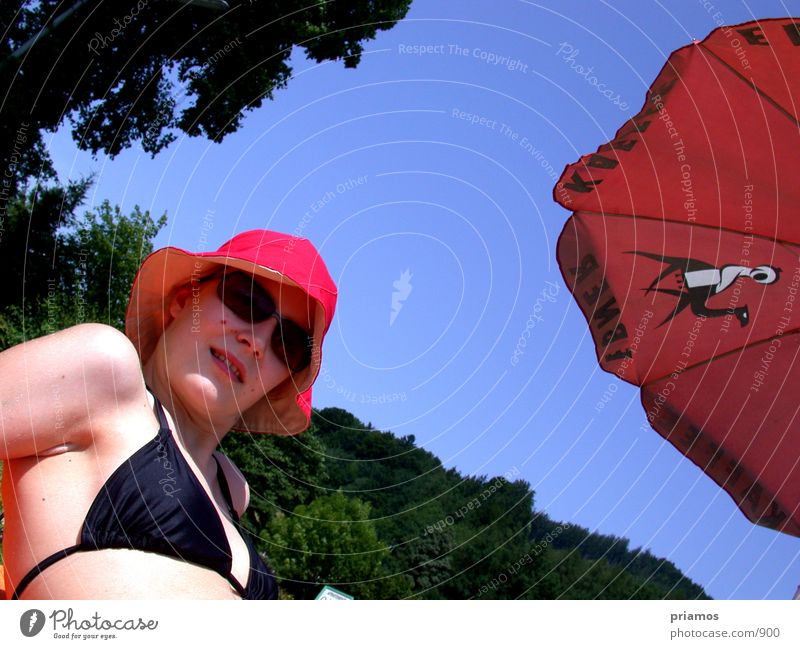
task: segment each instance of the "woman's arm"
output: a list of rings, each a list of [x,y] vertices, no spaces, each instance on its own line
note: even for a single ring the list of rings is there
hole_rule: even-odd
[[[41,454],[56,447],[76,451],[92,444],[94,433],[102,431],[104,422],[114,415],[120,405],[128,404],[143,392],[144,388],[138,356],[133,346],[124,334],[109,326],[98,324],[83,324],[21,344],[0,353],[0,460],[14,459]]]

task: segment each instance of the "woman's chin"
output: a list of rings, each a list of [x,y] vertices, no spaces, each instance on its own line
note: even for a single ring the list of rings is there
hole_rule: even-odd
[[[235,408],[236,398],[236,386],[228,377],[198,374],[194,374],[186,377],[181,390],[181,401],[196,411],[202,412],[215,418],[216,413],[220,415]],[[173,380],[173,389],[177,387]]]

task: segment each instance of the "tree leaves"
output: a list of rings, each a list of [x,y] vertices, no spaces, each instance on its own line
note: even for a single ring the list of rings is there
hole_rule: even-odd
[[[436,456],[416,446],[411,436],[400,437],[366,426],[345,409],[329,408],[314,413],[312,432],[293,438],[236,438],[234,456],[263,497],[255,499],[249,525],[261,536],[261,547],[277,570],[283,591],[293,598],[313,598],[325,583],[362,598],[415,597],[430,599],[595,598],[706,598],[702,589],[685,578],[672,564],[641,551],[629,551],[627,539],[596,534],[577,526],[557,522],[534,510],[534,495],[527,482],[515,478],[518,470],[499,477],[462,476],[456,469],[444,469]]]
[[[393,575],[385,568],[390,548],[379,541],[374,524],[370,519],[370,506],[356,498],[348,497],[339,492],[317,498],[307,505],[297,505],[291,517],[279,513],[264,530],[262,537],[266,542],[271,563],[284,588],[289,590],[296,598],[313,599],[324,585],[333,585],[347,593],[362,599],[395,599],[411,595],[410,578],[402,575]]]
[[[124,330],[124,316],[132,283],[142,259],[152,251],[152,240],[166,221],[165,214],[156,221],[137,206],[127,216],[107,201],[80,217],[75,214],[91,186],[91,179],[83,179],[64,186],[34,186],[30,191],[26,188],[9,203],[3,236],[3,252],[0,256],[0,273],[5,279],[0,285],[0,349],[83,322],[103,322]]]
[[[294,0],[276,0],[234,4],[225,14],[164,0],[117,3],[89,0],[55,28],[40,29],[65,13],[62,0],[25,1],[19,12],[10,4],[0,7],[0,85],[8,91],[0,115],[0,160],[7,168],[21,124],[28,124],[30,131],[15,171],[14,186],[41,172],[55,177],[40,132],[56,130],[66,117],[72,122],[72,136],[80,148],[96,153],[102,151],[113,157],[137,141],[153,156],[175,139],[175,129],[218,142],[241,127],[245,113],[256,108],[277,89],[286,85],[293,71],[288,63],[294,45],[301,46],[314,61],[342,60],[347,68],[358,65],[363,42],[390,28],[407,13],[411,0],[361,0],[311,4]],[[11,56],[25,41],[39,33],[34,45],[24,55]]]

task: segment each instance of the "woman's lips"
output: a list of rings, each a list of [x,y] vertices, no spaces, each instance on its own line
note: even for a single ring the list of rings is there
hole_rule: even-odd
[[[219,367],[225,371],[230,377],[244,384],[245,374],[244,368],[239,360],[236,357],[221,350],[211,347],[210,354]]]

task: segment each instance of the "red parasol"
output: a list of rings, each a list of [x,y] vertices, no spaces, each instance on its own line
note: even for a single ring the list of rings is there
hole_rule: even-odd
[[[762,20],[715,30],[705,39],[674,52],[651,87],[642,110],[619,130],[612,141],[566,168],[553,193],[558,203],[574,211],[561,234],[557,252],[563,276],[588,320],[602,368],[641,388],[642,402],[651,425],[730,494],[745,515],[755,523],[800,536],[800,234],[800,18]]]

